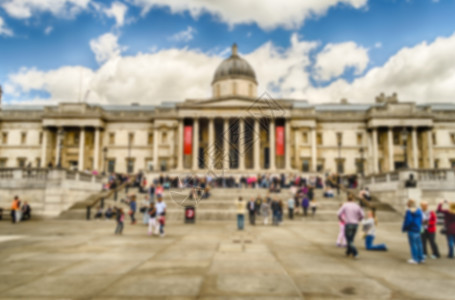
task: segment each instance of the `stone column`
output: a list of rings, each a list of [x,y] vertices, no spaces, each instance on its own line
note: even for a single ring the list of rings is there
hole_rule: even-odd
[[[61,137],[61,132],[63,132],[63,128],[62,127],[58,127],[56,133],[56,154],[55,156],[56,158],[54,166],[57,167],[59,163],[61,154],[60,151],[60,144],[62,143],[61,139],[64,137]]]
[[[317,172],[317,147],[316,134],[316,130],[315,128],[311,128],[311,168],[312,172]]]
[[[290,119],[286,119],[285,122],[285,169],[287,170],[291,170],[291,151],[290,143],[291,137]]]
[[[153,137],[153,165],[154,171],[158,172],[159,171],[158,152],[158,136],[159,134],[158,129],[156,124],[154,124]]]
[[[260,145],[259,126],[259,121],[256,119],[254,119],[254,127],[253,131],[254,137],[253,136],[254,142],[254,146],[253,159],[254,163],[253,168],[255,170],[259,170],[260,160],[260,156],[259,151],[260,153]]]
[[[230,135],[229,126],[229,120],[227,117],[225,120],[224,118],[223,133],[224,131],[223,144],[223,168],[224,170],[228,170],[229,168],[229,139]]]
[[[84,157],[85,139],[85,128],[83,127],[82,126],[80,130],[79,141],[79,152],[78,165],[78,169],[79,171],[83,171],[84,169]]]
[[[47,148],[48,134],[48,130],[47,128],[43,128],[43,133],[41,156],[41,167],[47,167]]]
[[[214,138],[214,119],[209,117],[208,130],[208,169],[212,169],[214,168],[214,164],[215,152],[216,148],[214,144],[215,139]]]
[[[434,168],[434,162],[433,149],[433,145],[432,132],[431,127],[427,132],[428,154],[429,168],[432,169]]]
[[[297,170],[301,170],[301,167],[299,154],[300,136],[301,132],[296,129],[294,132],[294,155],[295,153],[294,159],[294,163],[295,167]]]
[[[377,128],[374,128],[372,131],[372,144],[373,150],[372,148],[373,156],[373,165],[372,167],[373,173],[378,173],[378,141]]]
[[[178,170],[182,170],[183,168],[183,160],[184,156],[183,151],[183,134],[184,136],[183,127],[183,119],[178,119],[178,133],[177,160],[177,168]]]
[[[413,168],[417,169],[419,168],[418,161],[417,150],[418,152],[417,145],[417,128],[413,127],[412,130],[412,148],[413,164]]]
[[[192,160],[193,158],[192,165],[192,169],[195,170],[199,169],[199,156],[198,158],[199,152],[199,120],[195,118],[194,117],[193,124],[193,155]]]
[[[269,132],[270,152],[269,150],[270,160],[270,168],[271,170],[275,170],[276,168],[276,144],[275,137],[276,132],[275,119],[271,119],[270,121]]]
[[[100,128],[96,127],[95,130],[95,138],[94,136],[95,141],[93,157],[93,170],[95,170],[99,171],[99,166],[100,148]]]
[[[394,154],[393,135],[393,129],[394,128],[390,127],[388,129],[388,152],[389,168],[389,172],[394,171]]]
[[[239,170],[242,171],[245,169],[245,152],[244,154],[245,148],[245,138],[244,134],[245,128],[245,120],[242,118],[240,118],[239,121],[239,141],[238,150]]]

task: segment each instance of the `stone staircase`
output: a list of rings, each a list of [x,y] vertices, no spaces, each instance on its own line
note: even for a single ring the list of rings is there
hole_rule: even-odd
[[[246,203],[251,197],[255,198],[259,195],[264,198],[267,194],[267,190],[263,189],[239,189],[213,188],[209,199],[202,199],[197,203],[187,200],[181,204],[189,193],[188,189],[180,191],[176,190],[165,191],[163,198],[167,206],[167,213],[166,218],[168,222],[176,222],[180,223],[184,222],[184,206],[193,204],[196,208],[196,222],[201,221],[235,221],[236,217],[236,210],[233,202],[241,195]],[[342,192],[340,195],[333,198],[323,198],[322,194],[322,190],[315,190],[315,198],[317,201],[317,211],[315,217],[309,216],[304,218],[300,215],[296,215],[295,219],[302,219],[318,221],[337,221],[336,213],[340,206],[346,199],[346,193]],[[78,219],[82,220],[86,218],[86,208],[82,206],[76,206],[60,215],[60,219]],[[400,221],[401,217],[397,212],[383,209],[379,206],[376,213],[378,218],[381,222]],[[104,207],[113,206],[122,207],[126,213],[130,208],[119,200],[126,198],[125,189],[121,189],[118,193],[118,200],[114,201],[113,195],[105,199],[104,203]],[[286,204],[291,194],[289,190],[283,189],[280,194],[271,193],[271,197],[281,199]],[[146,194],[139,194],[137,189],[130,188],[127,194],[137,194],[138,209],[141,205],[141,202],[144,198]],[[91,211],[92,219],[96,212],[98,205],[94,205]],[[142,218],[142,214],[138,211],[135,216],[139,223]],[[283,211],[287,220],[287,208]],[[261,218],[257,220],[260,222]]]

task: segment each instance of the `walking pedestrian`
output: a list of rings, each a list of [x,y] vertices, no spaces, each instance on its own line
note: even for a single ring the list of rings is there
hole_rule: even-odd
[[[245,204],[242,197],[240,195],[238,199],[235,203],[237,212],[237,224],[238,230],[243,230],[244,228],[244,220],[245,208]]]
[[[360,206],[354,202],[354,198],[352,194],[348,194],[348,201],[342,205],[338,212],[338,218],[341,222],[343,216],[345,223],[345,236],[347,243],[346,256],[351,256],[352,254],[353,258],[358,258],[358,252],[354,244],[354,241],[358,226],[358,224],[364,217],[364,213]]]
[[[287,204],[288,208],[288,212],[289,218],[290,219],[292,220],[294,215],[295,201],[294,197],[292,197],[288,199],[288,203]]]
[[[122,234],[124,226],[124,213],[122,209],[120,208],[121,209],[117,209],[116,216],[117,225],[115,230],[115,234]]]
[[[143,224],[146,225],[148,224],[149,218],[148,210],[150,203],[147,196],[144,196],[144,197],[141,203],[140,211],[143,215]]]
[[[248,212],[250,225],[255,225],[255,215],[256,211],[254,198],[252,196],[250,200],[247,204],[247,210]]]
[[[278,224],[279,226],[279,209],[280,211],[279,203],[277,199],[273,199],[271,204],[272,214],[272,224],[277,226]]]
[[[366,250],[377,251],[387,251],[387,248],[385,244],[381,244],[375,245],[373,244],[376,232],[375,228],[377,224],[377,220],[374,216],[374,215],[373,211],[368,211],[368,217],[364,220],[362,222],[362,229],[365,235],[365,246]]]
[[[343,214],[339,219],[339,231],[336,244],[338,248],[339,247],[346,247],[345,228],[345,219]],[[340,206],[341,208],[341,205]]]
[[[165,224],[166,206],[165,202],[163,201],[162,196],[158,196],[157,198],[157,202],[155,206],[156,208],[156,214],[158,218],[159,225],[159,229],[160,237],[164,237],[165,235],[164,228]]]
[[[149,217],[148,222],[148,235],[152,235],[154,231],[158,231],[158,227],[156,221],[156,209],[154,203],[150,203],[150,205],[148,209],[148,213]]]
[[[439,258],[440,256],[439,250],[435,240],[436,230],[437,217],[435,212],[428,209],[428,203],[425,201],[421,201],[421,208],[423,215],[423,230],[421,236],[423,246],[423,250],[424,258],[428,257],[427,246],[427,242],[429,242],[432,250],[432,254],[430,257],[433,259]]]
[[[132,195],[131,198],[130,203],[129,201],[130,210],[129,212],[131,220],[131,224],[135,224],[136,222],[135,215],[137,207],[136,200],[136,199],[135,195]]]
[[[418,207],[417,209],[416,203],[413,199],[409,199],[407,203],[408,208],[406,212],[402,228],[402,232],[407,232],[408,236],[408,240],[410,247],[411,254],[412,258],[408,260],[408,263],[413,264],[419,264],[424,262],[421,235],[423,216],[422,212]]]
[[[454,257],[455,232],[455,202],[451,202],[449,205],[449,209],[444,209],[442,208],[443,204],[448,204],[446,199],[444,202],[439,203],[437,211],[444,214],[444,220],[446,231],[447,240],[449,252],[448,250],[448,258],[453,259]]]
[[[266,225],[268,224],[269,215],[270,207],[269,203],[267,201],[263,201],[260,208],[261,214],[263,218],[263,224]]]

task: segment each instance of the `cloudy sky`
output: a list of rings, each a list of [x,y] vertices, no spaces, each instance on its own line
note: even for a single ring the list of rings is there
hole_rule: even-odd
[[[135,102],[152,105],[167,101],[181,101],[187,98],[205,98],[210,96],[210,83],[217,65],[230,54],[230,47],[235,41],[239,46],[239,51],[255,69],[259,83],[259,93],[266,91],[274,96],[307,100],[313,103],[336,102],[345,97],[351,102],[373,102],[375,96],[382,92],[389,94],[397,92],[401,101],[444,102],[455,101],[455,0],[235,0],[223,1],[187,0],[0,0],[0,83],[4,90],[3,103],[50,104],[61,102],[83,101],[107,104],[128,104]]]

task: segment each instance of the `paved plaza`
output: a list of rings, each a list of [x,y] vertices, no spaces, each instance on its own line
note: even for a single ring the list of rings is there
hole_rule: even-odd
[[[395,222],[378,224],[377,242],[386,242],[391,251],[384,253],[366,252],[362,244],[363,240],[358,235],[356,242],[360,250],[360,258],[356,260],[346,258],[342,249],[335,247],[335,241],[338,231],[338,223],[306,220],[286,221],[280,227],[264,226],[247,226],[244,232],[237,231],[233,222],[205,222],[192,225],[168,224],[165,238],[147,236],[145,227],[139,224],[132,226],[127,223],[123,236],[114,236],[114,221],[79,221],[47,220],[27,222],[15,225],[4,221],[0,222],[0,299],[205,299],[329,299],[338,298],[361,299],[455,299],[455,262],[446,258],[431,260],[423,265],[408,265],[409,252],[405,235],[400,232],[401,223]],[[445,258],[447,252],[445,241],[439,236],[439,245]]]

